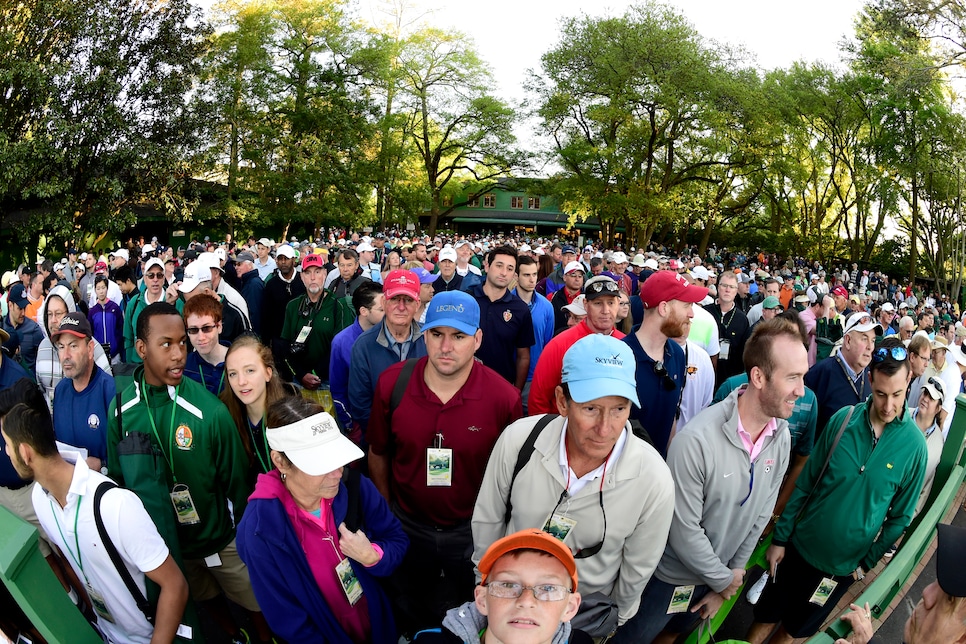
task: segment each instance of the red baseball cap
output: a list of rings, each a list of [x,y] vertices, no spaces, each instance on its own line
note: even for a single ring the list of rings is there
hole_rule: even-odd
[[[847,298],[850,296],[846,288],[840,285],[835,287],[832,291],[832,295]]]
[[[662,302],[674,300],[693,303],[701,302],[709,293],[707,288],[690,284],[682,275],[672,271],[665,270],[656,272],[649,277],[640,287],[640,296],[645,308],[655,308]]]
[[[305,255],[302,260],[302,270],[304,270],[311,267],[324,268],[324,262],[322,256],[317,254],[310,254]]]
[[[406,295],[415,300],[419,300],[420,288],[420,280],[416,273],[410,270],[402,269],[390,271],[386,277],[383,292],[385,299],[391,299],[397,295]]]

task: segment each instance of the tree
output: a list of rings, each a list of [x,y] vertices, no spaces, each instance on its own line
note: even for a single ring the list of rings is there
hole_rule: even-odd
[[[0,32],[0,164],[4,169],[0,198],[8,212],[16,207],[29,209],[31,215],[15,221],[22,240],[35,239],[41,233],[63,242],[89,231],[120,231],[135,220],[134,207],[149,199],[172,217],[185,214],[191,205],[183,185],[190,176],[189,158],[198,141],[199,118],[184,101],[198,72],[208,30],[189,0],[174,0],[161,4],[123,0],[107,3],[90,0],[40,0],[30,3],[5,3]]]
[[[343,0],[271,0],[219,6],[223,25],[216,56],[211,57],[204,97],[217,115],[211,155],[220,161],[233,187],[229,194],[233,199],[235,184],[257,197],[251,205],[252,222],[287,227],[292,222],[309,224],[315,231],[325,225],[357,225],[369,217],[373,164],[373,105],[365,93],[366,80],[354,55],[363,48],[357,41],[360,30],[346,18]]]
[[[559,44],[541,58],[542,75],[532,75],[531,90],[540,97],[537,111],[543,132],[550,137],[553,147],[552,158],[564,169],[556,182],[561,203],[582,217],[597,215],[605,226],[605,238],[612,242],[614,227],[620,223],[636,233],[637,246],[644,246],[658,230],[683,226],[682,205],[700,191],[709,193],[699,197],[711,210],[742,193],[745,180],[737,177],[760,164],[756,158],[754,106],[761,103],[751,99],[759,84],[756,74],[741,69],[739,54],[709,46],[680,14],[666,6],[650,3],[630,8],[623,16],[602,18],[579,17],[565,21]],[[697,184],[706,184],[710,192],[699,189]]]
[[[456,206],[442,207],[442,196],[451,181],[471,177],[477,187],[469,198],[473,199],[496,186],[496,180],[526,167],[527,156],[515,147],[516,140],[512,130],[516,117],[514,110],[490,93],[490,75],[464,35],[427,28],[409,37],[400,53],[400,69],[403,76],[401,103],[410,121],[409,131],[420,157],[430,199],[430,217],[429,234],[434,236],[440,215],[449,213]]]

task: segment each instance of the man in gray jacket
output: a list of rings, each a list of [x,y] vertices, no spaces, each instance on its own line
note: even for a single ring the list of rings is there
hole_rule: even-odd
[[[807,353],[796,324],[782,317],[759,324],[745,348],[744,355],[749,381],[718,404],[699,412],[675,437],[669,448],[668,464],[675,483],[675,510],[668,543],[656,572],[644,590],[637,615],[619,630],[612,641],[616,644],[628,643],[673,642],[679,633],[689,630],[699,618],[710,618],[741,586],[748,560],[770,518],[789,461],[790,439],[786,419],[792,414],[796,400],[804,394],[804,376],[808,369]]]
[[[525,528],[542,528],[560,538],[575,552],[583,597],[596,593],[607,595],[616,603],[619,625],[636,614],[640,596],[664,550],[674,508],[674,487],[669,470],[656,450],[632,433],[629,418],[632,404],[638,404],[634,354],[628,345],[610,336],[592,334],[574,343],[563,356],[561,384],[554,390],[559,415],[534,434],[543,416],[526,417],[510,425],[500,436],[489,459],[472,520],[474,548],[473,560],[477,565],[492,542]],[[513,475],[519,457],[525,457],[522,468]]]

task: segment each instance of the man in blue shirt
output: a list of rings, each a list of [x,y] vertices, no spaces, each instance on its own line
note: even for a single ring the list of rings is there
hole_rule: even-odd
[[[523,399],[523,413],[527,416],[527,401],[530,387],[536,365],[545,345],[552,339],[555,327],[555,311],[549,300],[534,292],[537,282],[538,266],[536,260],[526,255],[518,257],[517,272],[517,278],[518,284],[513,293],[528,306],[532,320],[535,342],[530,348],[530,365],[522,395]]]
[[[517,253],[512,247],[502,246],[490,251],[487,261],[488,268],[484,283],[472,288],[469,292],[480,306],[480,327],[483,332],[483,340],[475,355],[485,365],[493,369],[521,391],[525,385],[531,364],[530,349],[535,340],[532,320],[527,305],[508,291],[508,286],[516,271]]]
[[[95,364],[91,326],[86,316],[76,311],[63,316],[58,332],[51,337],[59,358],[64,377],[54,389],[53,420],[57,439],[72,446],[85,448],[88,452],[87,463],[91,469],[105,473],[102,469],[106,464],[107,454],[106,442],[108,408],[116,393],[115,381]]]
[[[635,407],[630,418],[639,420],[661,455],[666,458],[667,450],[676,418],[685,380],[686,363],[683,349],[672,338],[685,335],[688,319],[693,317],[692,305],[707,297],[708,289],[690,284],[683,276],[671,271],[658,271],[641,285],[640,296],[645,312],[642,324],[622,340],[633,349],[637,365],[636,382],[640,407]]]
[[[385,314],[383,288],[381,283],[370,281],[360,284],[351,297],[356,317],[351,325],[341,331],[333,338],[330,357],[329,379],[330,389],[340,424],[343,429],[351,428],[351,418],[348,410],[349,406],[348,386],[352,347],[358,337],[363,333],[381,322]]]

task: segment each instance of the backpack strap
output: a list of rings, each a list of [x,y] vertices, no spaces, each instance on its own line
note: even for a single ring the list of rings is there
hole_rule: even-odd
[[[418,358],[410,358],[406,360],[394,385],[391,393],[389,409],[389,419],[391,424],[392,417],[401,402],[415,367]]]
[[[105,550],[108,554],[118,573],[138,607],[152,626],[155,620],[155,610],[141,592],[131,575],[111,539],[104,525],[100,509],[101,499],[106,492],[118,486],[113,481],[104,481],[96,489],[93,500],[93,514],[98,534]]]
[[[347,491],[347,498],[348,504],[344,523],[349,531],[355,532],[362,527],[362,519],[360,485],[360,479],[361,475],[359,469],[355,468],[346,468],[346,476],[345,483]]]
[[[509,524],[512,512],[512,492],[515,480],[520,471],[524,468],[529,461],[535,448],[535,443],[540,434],[543,430],[550,422],[559,417],[559,414],[547,413],[542,416],[534,426],[521,448],[511,476],[506,502],[506,506],[504,518],[504,528]]]

